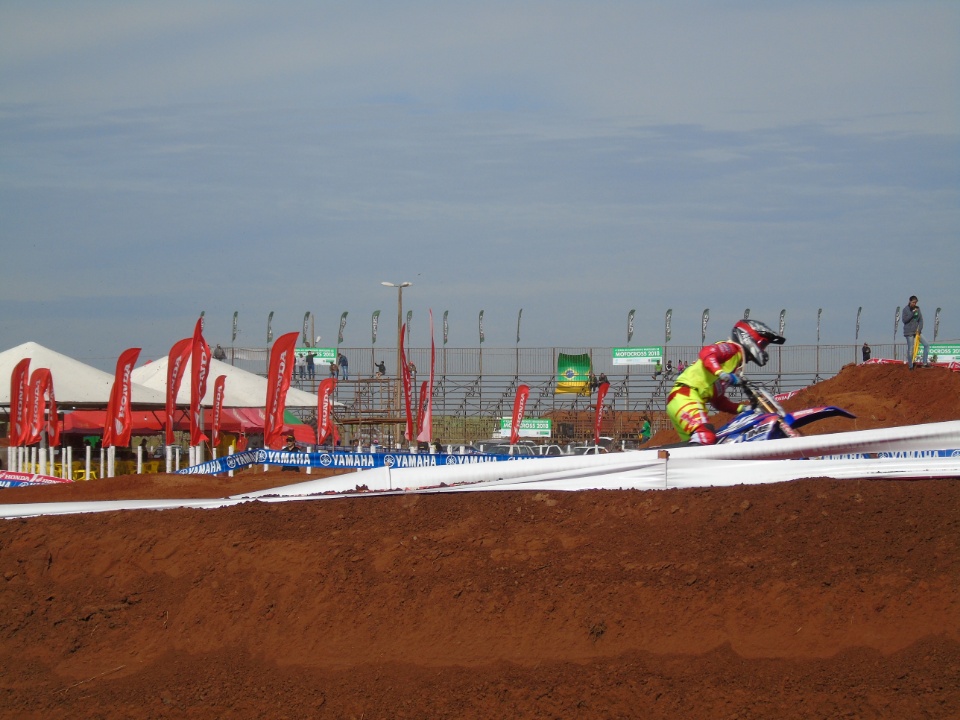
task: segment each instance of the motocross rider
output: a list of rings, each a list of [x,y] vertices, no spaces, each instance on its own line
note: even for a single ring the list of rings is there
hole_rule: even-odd
[[[725,394],[727,387],[739,385],[745,361],[749,360],[761,367],[768,362],[767,347],[771,344],[783,344],[786,340],[761,322],[752,319],[738,321],[733,327],[730,339],[704,347],[698,354],[698,359],[680,374],[667,400],[666,411],[682,441],[708,445],[716,443],[716,432],[708,417],[706,406],[707,401],[718,411],[738,413],[749,407],[749,403],[736,405]]]

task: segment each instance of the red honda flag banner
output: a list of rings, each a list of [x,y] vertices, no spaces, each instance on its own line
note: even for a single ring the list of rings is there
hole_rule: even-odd
[[[188,337],[181,340],[174,344],[169,353],[167,369],[166,422],[165,445],[174,445],[174,417],[176,406],[176,400],[182,381],[187,360],[191,356],[193,339]]]
[[[333,396],[336,385],[336,378],[327,378],[320,382],[318,390],[318,413],[317,444],[320,445],[325,441],[327,437],[334,436],[334,443],[336,439],[333,417]]]
[[[108,404],[102,443],[102,447],[125,446],[129,444],[132,427],[131,416],[131,398],[132,386],[131,375],[140,352],[141,348],[130,348],[123,352],[117,362],[115,377]]]
[[[428,399],[427,397],[428,389],[428,385],[427,381],[422,381],[418,401],[418,406],[416,422],[417,440],[422,441],[420,436],[424,435],[424,425]]]
[[[209,375],[211,354],[209,346],[202,336],[203,321],[201,317],[196,324],[191,346],[191,394],[190,417],[190,444],[194,446],[201,444],[206,438],[202,431],[202,400],[205,394],[208,375]]]
[[[424,384],[425,388],[421,388],[420,406],[421,406],[418,423],[418,433],[417,437],[418,441],[428,443],[432,441],[432,397],[434,382],[435,356],[434,327],[432,309],[429,311],[430,323],[431,349],[429,382]],[[424,402],[424,395],[426,395],[426,399]]]
[[[220,375],[215,379],[213,399],[211,431],[211,444],[214,448],[220,444],[220,430],[226,375]]]
[[[20,446],[24,445],[29,432],[28,426],[29,422],[28,414],[29,400],[29,370],[30,358],[25,358],[17,363],[12,372],[11,377],[10,406],[10,421],[9,444],[13,446]]]
[[[49,404],[48,405],[48,422],[47,426],[48,444],[51,447],[57,447],[60,443],[60,424],[58,414],[58,410],[54,392],[52,374],[50,380],[48,387]]]
[[[279,449],[284,444],[283,439],[284,415],[286,394],[289,388],[295,363],[294,352],[299,333],[294,332],[283,335],[276,340],[271,350],[267,380],[268,379],[264,424],[264,447]]]
[[[599,445],[600,435],[600,429],[603,413],[603,401],[609,388],[609,382],[605,382],[599,385],[597,393],[596,411],[594,433],[594,441],[595,445]]]
[[[517,443],[519,438],[520,426],[524,416],[526,404],[529,397],[530,389],[525,383],[518,386],[515,398],[511,425],[510,444],[512,445]]]
[[[40,442],[46,423],[46,398],[52,388],[52,377],[49,368],[37,368],[31,375],[29,382],[26,433],[24,440],[24,445],[32,445]],[[56,412],[55,405],[53,411]]]
[[[404,398],[406,419],[406,423],[404,435],[405,439],[410,440],[413,438],[413,421],[411,409],[411,375],[404,348],[404,340],[406,333],[406,322],[401,326],[400,344],[402,379]]]

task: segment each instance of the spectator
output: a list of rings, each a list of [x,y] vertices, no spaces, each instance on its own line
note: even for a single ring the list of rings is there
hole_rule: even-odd
[[[312,380],[315,379],[315,354],[312,350],[306,354],[306,363],[308,378]]]
[[[678,374],[683,372],[686,368],[686,365],[683,359],[678,360],[677,370]]]
[[[332,378],[338,378],[339,374],[339,365],[335,362],[331,362],[329,366],[329,376]]]
[[[862,354],[862,361],[867,362],[871,357],[872,352],[870,346],[865,342],[864,342],[861,350]]]
[[[908,306],[904,309],[902,317],[903,323],[903,334],[907,342],[907,362],[909,369],[913,369],[916,360],[915,356],[920,344],[923,348],[921,367],[930,367],[928,360],[929,352],[929,343],[922,337],[923,321],[922,313],[918,305],[918,296],[912,295],[909,299]]]
[[[305,355],[301,353],[295,353],[295,365],[297,377],[302,380],[306,378],[306,367],[307,365]]]
[[[602,372],[599,377],[597,381],[598,387],[604,384],[605,383],[609,383],[609,381],[606,375]]]
[[[348,380],[348,362],[347,358],[344,354],[340,353],[337,360],[344,380]]]
[[[649,441],[651,437],[651,425],[648,417],[644,416],[643,421],[639,435],[640,443],[643,444]]]
[[[377,369],[375,377],[379,378],[383,377],[386,373],[385,362],[381,360],[376,366]]]
[[[674,370],[672,360],[668,360],[665,371],[665,377],[669,378],[673,376]]]
[[[225,351],[220,344],[217,344],[215,349],[213,353],[213,358],[219,361],[224,361],[226,357]]]
[[[291,435],[286,438],[286,443],[282,449],[284,452],[301,452],[301,449],[296,442],[295,436]],[[295,472],[299,473],[300,469],[299,466],[289,465],[284,465],[281,471]]]

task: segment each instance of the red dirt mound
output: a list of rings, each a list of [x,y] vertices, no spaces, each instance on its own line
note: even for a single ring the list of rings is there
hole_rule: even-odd
[[[906,482],[808,480],[759,486],[640,492],[477,493],[350,498],[284,503],[253,503],[217,510],[138,511],[3,521],[0,527],[0,716],[7,718],[758,718],[952,718],[960,709],[960,483],[953,479]],[[858,413],[857,429],[960,418],[960,394],[955,373],[878,366],[851,368],[792,399],[787,405],[837,404]],[[96,481],[68,488],[5,489],[2,496],[33,501],[116,497],[214,497],[306,479],[302,474],[250,471],[231,480],[164,475]]]

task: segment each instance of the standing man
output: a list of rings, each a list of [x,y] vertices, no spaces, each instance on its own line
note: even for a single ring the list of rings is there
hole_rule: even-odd
[[[349,369],[347,357],[343,354],[341,352],[338,356],[338,364],[344,380],[349,380]]]
[[[918,340],[923,349],[921,367],[928,367],[929,343],[922,337],[923,321],[922,313],[918,305],[918,296],[912,295],[903,313],[903,334],[907,342],[908,364],[909,369],[913,370],[915,347]]]
[[[867,362],[871,357],[872,352],[870,347],[867,342],[864,342],[862,349],[862,362]]]

